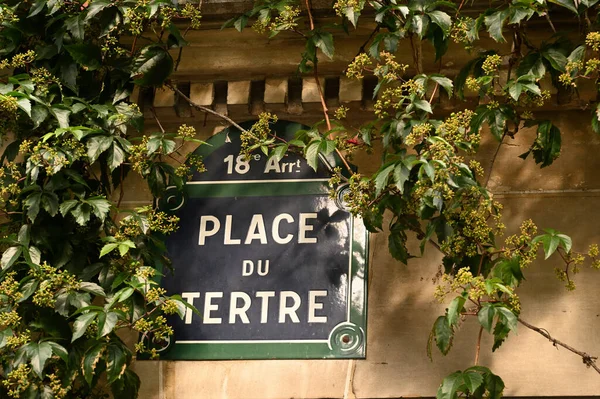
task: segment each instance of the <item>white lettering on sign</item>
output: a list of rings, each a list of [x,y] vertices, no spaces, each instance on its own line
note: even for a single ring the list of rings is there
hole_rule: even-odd
[[[270,157],[265,165],[264,174],[272,172],[279,173],[292,173],[296,172],[297,173],[301,171],[300,166],[300,160],[293,162],[281,162],[274,157]]]
[[[257,291],[254,296],[260,301],[253,301],[252,297],[245,292],[232,291],[229,298],[229,315],[223,315],[219,304],[213,301],[224,297],[224,292],[204,292],[204,311],[201,320],[202,324],[222,324],[223,317],[217,316],[227,316],[229,325],[239,323],[246,324],[252,323],[247,313],[255,303],[259,303],[260,309],[260,324],[268,323],[268,318],[270,299],[277,296],[276,291]],[[298,311],[302,304],[302,299],[299,294],[293,291],[280,291],[279,296],[278,324],[290,323],[300,323]],[[324,309],[324,304],[316,299],[327,297],[327,290],[309,290],[308,295],[308,307],[306,321],[310,323],[327,323],[327,316],[317,316],[315,311]],[[194,306],[194,300],[201,297],[201,292],[183,292],[182,296],[190,305]],[[187,307],[184,319],[186,324],[191,324],[194,313]]]
[[[247,230],[243,244],[250,245],[256,240],[261,244],[268,244],[269,238],[265,224],[264,218],[262,214],[253,214]],[[308,237],[307,233],[314,231],[314,226],[309,222],[317,217],[317,213],[299,213],[298,219],[297,236],[297,242],[300,244],[313,244],[317,243],[317,237]],[[222,222],[214,215],[202,215],[200,219],[198,245],[205,245],[208,237],[215,236],[221,229]],[[294,234],[288,234],[284,237],[281,236],[280,229],[281,224],[284,220],[289,224],[296,222],[293,216],[287,213],[283,213],[274,217],[271,226],[270,237],[276,244],[286,244],[291,242],[294,238]],[[225,220],[225,226],[223,236],[223,245],[242,245],[241,238],[233,238],[232,233],[233,219],[232,215],[226,215]]]
[[[212,317],[211,314],[212,311],[217,311],[220,305],[212,303],[212,299],[217,298],[223,298],[223,292],[207,292],[205,296],[204,309],[204,316],[203,320],[204,324],[221,324],[222,319],[218,317]]]
[[[183,292],[181,296],[184,299],[192,306],[194,306],[194,299],[200,297],[200,293],[198,292]],[[186,307],[185,320],[185,324],[191,324],[192,320],[192,310]]]
[[[263,268],[263,260],[257,260],[257,274],[260,276],[266,276],[269,272],[269,267],[270,261],[265,259]],[[242,276],[249,276],[253,274],[254,270],[254,262],[251,260],[243,260],[242,265]]]

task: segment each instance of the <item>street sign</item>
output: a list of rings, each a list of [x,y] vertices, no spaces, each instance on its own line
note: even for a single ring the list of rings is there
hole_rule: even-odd
[[[169,320],[175,331],[168,344],[159,350],[162,359],[364,358],[366,353],[366,290],[368,247],[368,234],[360,218],[354,217],[345,209],[343,201],[345,185],[339,186],[335,198],[330,198],[328,182],[335,158],[323,159],[315,172],[299,154],[289,153],[279,161],[256,152],[249,160],[239,154],[241,145],[239,129],[230,128],[208,139],[210,146],[201,145],[195,153],[203,157],[207,172],[195,174],[182,195],[173,189],[162,199],[162,208],[180,216],[180,229],[167,239],[167,250],[175,272],[164,270],[161,285],[171,294],[178,294],[198,309],[200,315],[188,310],[184,318],[174,317]],[[271,128],[279,137],[289,140],[303,125],[287,122],[278,122]]]

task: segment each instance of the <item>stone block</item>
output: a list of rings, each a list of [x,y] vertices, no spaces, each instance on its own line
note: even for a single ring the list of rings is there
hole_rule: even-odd
[[[156,107],[171,107],[175,105],[175,99],[174,92],[170,89],[157,88],[154,95],[153,106]]]
[[[199,105],[206,106],[212,105],[214,98],[214,87],[212,83],[192,83],[190,86],[190,99],[195,103]]]
[[[132,92],[129,97],[129,101],[132,103],[135,103],[139,105],[140,93],[140,87],[138,86],[134,86],[134,88]]]
[[[355,101],[361,101],[362,97],[362,80],[346,78],[347,77],[341,77],[340,79],[339,100],[341,103]]]
[[[313,102],[319,102],[321,101],[319,92],[317,84],[314,78],[310,77],[311,78],[304,78],[302,85],[302,102],[306,103]],[[324,89],[325,79],[320,77],[319,80],[322,89]]]
[[[285,103],[287,95],[288,87],[288,78],[273,78],[271,79],[266,79],[265,83],[264,102],[268,104],[280,104]]]
[[[231,105],[240,104],[248,104],[249,101],[251,81],[237,81],[235,82],[228,82],[227,99],[227,104],[233,104]]]

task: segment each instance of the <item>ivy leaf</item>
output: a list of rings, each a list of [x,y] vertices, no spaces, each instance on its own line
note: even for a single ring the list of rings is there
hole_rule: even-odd
[[[3,254],[0,263],[1,261],[1,266],[2,270],[4,270],[10,268],[15,262],[18,259],[22,252],[22,247],[18,247],[14,246],[16,247],[11,247],[6,250]]]
[[[376,195],[379,195],[383,189],[387,186],[390,173],[394,170],[395,166],[394,164],[388,166],[377,174],[375,178]]]
[[[437,10],[426,13],[430,18],[432,23],[440,27],[444,34],[444,38],[448,36],[450,29],[452,23],[451,18],[448,14],[442,11]]]
[[[320,141],[318,140],[310,143],[305,149],[305,154],[307,162],[311,168],[316,171],[318,167],[319,159],[319,149]]]
[[[491,373],[486,375],[485,382],[486,388],[489,393],[488,398],[491,399],[501,399],[503,396],[503,391],[505,386],[502,379],[498,376]]]
[[[85,67],[91,71],[98,69],[102,64],[102,55],[101,51],[99,47],[91,43],[76,43],[64,46],[71,56],[76,63]]]
[[[111,5],[111,1],[109,0],[95,0],[91,2],[90,3],[87,8],[87,15],[86,13],[85,21],[87,21],[91,19],[95,16],[105,8]]]
[[[98,343],[87,351],[84,357],[83,362],[83,374],[85,379],[89,386],[92,386],[92,382],[95,370],[99,361],[102,356],[104,349],[104,344]]]
[[[78,206],[73,209],[71,213],[74,217],[76,221],[79,225],[84,226],[90,220],[91,212],[91,208],[92,208],[89,204],[85,203],[80,203]]]
[[[79,288],[83,291],[91,293],[95,295],[101,296],[105,297],[106,295],[103,288],[99,286],[99,285],[92,282],[87,282],[83,281],[85,282],[81,282]]]
[[[138,393],[140,385],[140,380],[136,373],[129,369],[125,369],[125,371],[121,377],[114,381],[111,385],[111,390],[115,399],[128,399],[138,397]]]
[[[117,243],[106,243],[101,250],[99,257],[102,257],[106,255],[111,252],[119,246],[119,244]]]
[[[58,122],[60,127],[63,128],[68,128],[69,126],[69,116],[71,112],[70,110],[57,107],[52,107],[50,112],[54,115]]]
[[[483,384],[484,380],[483,376],[479,373],[475,372],[467,372],[463,373],[463,378],[465,385],[471,394],[472,393],[473,393]]]
[[[436,399],[457,399],[457,390],[464,382],[463,374],[460,370],[456,372],[451,374],[444,378],[438,390],[436,395]]]
[[[573,0],[547,0],[550,2],[561,6],[568,9],[569,10],[578,15],[578,11]]]
[[[82,42],[84,39],[85,30],[84,29],[84,22],[81,14],[74,16],[69,18],[65,20],[65,25],[66,29],[70,32],[73,38],[77,41]]]
[[[272,157],[273,157],[278,161],[279,161],[283,158],[286,153],[288,148],[288,144],[283,144],[275,147],[272,152]]]
[[[41,378],[43,378],[43,370],[45,365],[47,361],[52,355],[52,348],[48,342],[43,342],[37,343],[33,342],[28,345],[28,350],[30,354],[30,360],[33,369],[36,374]]]
[[[394,170],[394,179],[396,183],[397,188],[399,189],[400,193],[404,193],[404,185],[408,180],[410,176],[410,169],[409,169],[403,164],[397,164]]]
[[[143,48],[134,61],[131,76],[135,78],[134,82],[138,85],[145,86],[161,86],[171,73],[173,69],[173,60],[170,54],[165,49],[158,45],[150,45]]]
[[[542,52],[543,58],[547,60],[554,69],[561,72],[565,72],[565,67],[568,61],[566,56],[559,51],[553,48],[549,48]]]
[[[97,337],[100,338],[105,336],[112,332],[118,320],[118,314],[114,312],[109,312],[105,313],[101,311],[98,315],[97,324],[98,322],[98,333]]]
[[[392,228],[389,235],[388,240],[388,248],[393,258],[400,261],[406,265],[410,256],[407,250],[406,245],[407,238],[405,233],[399,229],[394,229]]]
[[[495,326],[493,331],[494,337],[494,341],[492,349],[493,352],[500,347],[510,332],[511,330],[506,324],[501,321],[498,321]]]
[[[496,308],[488,304],[484,304],[478,313],[478,320],[481,326],[483,326],[490,333],[492,328],[494,318],[496,314]]]
[[[500,318],[504,320],[504,324],[506,324],[511,331],[516,331],[517,327],[517,316],[509,309],[503,306],[499,306],[495,308],[499,314]]]
[[[49,114],[49,113],[48,109],[44,106],[40,105],[34,105],[31,110],[31,119],[34,124],[34,129],[36,129],[45,121]]]
[[[459,319],[461,313],[464,307],[466,300],[465,296],[458,296],[453,299],[448,308],[447,315],[447,321],[450,326],[456,325]]]
[[[449,97],[452,96],[453,88],[453,84],[452,80],[442,75],[434,74],[430,75],[429,74],[429,79],[439,84],[447,93]]]
[[[41,192],[34,192],[27,197],[24,202],[24,205],[27,210],[27,214],[30,220],[34,222],[39,212],[41,200]]]
[[[430,103],[428,101],[421,99],[414,101],[413,103],[415,107],[424,111],[428,113],[433,113]]]
[[[73,342],[82,336],[85,332],[87,328],[92,322],[96,318],[97,314],[96,312],[92,312],[80,315],[75,321],[73,325],[73,333],[71,342]]]
[[[24,98],[18,98],[17,103],[18,107],[22,110],[30,117],[31,117],[31,112],[32,108],[30,99]]]
[[[65,363],[68,363],[69,354],[65,348],[59,344],[55,342],[50,341],[46,341],[50,346],[52,348],[52,352],[56,355],[60,357]]]
[[[327,32],[317,32],[313,35],[312,40],[315,46],[321,50],[326,56],[332,59],[334,54],[334,46],[333,37],[331,33]]]
[[[87,141],[87,153],[90,163],[94,163],[98,158],[101,154],[109,148],[113,142],[113,136],[107,136],[101,135],[99,136],[95,136],[91,138]]]
[[[107,382],[111,384],[120,377],[124,373],[126,369],[127,357],[127,353],[119,346],[115,344],[111,344],[107,346],[107,358],[106,362],[107,368]]]
[[[92,206],[92,211],[96,217],[98,217],[102,221],[104,221],[106,216],[110,212],[111,203],[103,197],[93,197],[86,200],[86,202]]]
[[[8,341],[8,338],[13,337],[13,332],[11,328],[5,328],[4,330],[0,331],[0,349],[5,347]]]
[[[555,159],[559,156],[561,148],[561,132],[556,126],[549,121],[545,121],[538,124],[537,137],[532,148],[532,152],[536,163],[541,164],[541,168],[551,165]]]
[[[505,10],[498,11],[490,15],[485,16],[484,22],[490,35],[495,41],[500,42],[506,42],[502,32],[505,21],[508,17],[510,12],[509,9],[503,9]]]
[[[447,355],[450,349],[451,349],[454,333],[453,329],[450,324],[446,316],[440,316],[435,322],[433,328],[434,336],[436,344],[439,349],[443,355]]]
[[[66,200],[62,204],[61,203],[59,208],[60,212],[63,216],[63,217],[66,216],[69,211],[76,206],[79,202],[78,200]]]

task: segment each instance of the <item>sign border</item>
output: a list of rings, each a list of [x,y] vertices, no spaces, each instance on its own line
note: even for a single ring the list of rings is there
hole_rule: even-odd
[[[350,215],[350,228],[351,236],[349,252],[347,287],[348,304],[345,320],[333,328],[327,339],[313,340],[239,340],[205,341],[191,340],[168,342],[162,347],[157,349],[161,360],[213,360],[262,359],[321,359],[366,358],[367,300],[367,288],[369,248],[369,235],[361,218]],[[235,180],[225,181],[187,181],[183,195],[174,187],[169,188],[161,201],[161,208],[170,212],[175,212],[183,206],[188,198],[250,197],[261,196],[329,196],[328,178],[308,179]],[[206,157],[215,150],[229,141],[229,135],[240,130],[230,127],[206,140],[213,146],[202,145],[193,153]],[[293,122],[281,121],[276,124],[285,126],[284,134],[288,137],[298,130],[307,127]],[[345,210],[342,199],[348,187],[343,184],[337,187],[336,205]],[[328,170],[332,169],[331,165],[338,165],[340,160],[334,156],[320,159]],[[240,124],[245,128],[250,128],[253,121]],[[157,276],[156,281],[160,283],[161,277]]]

